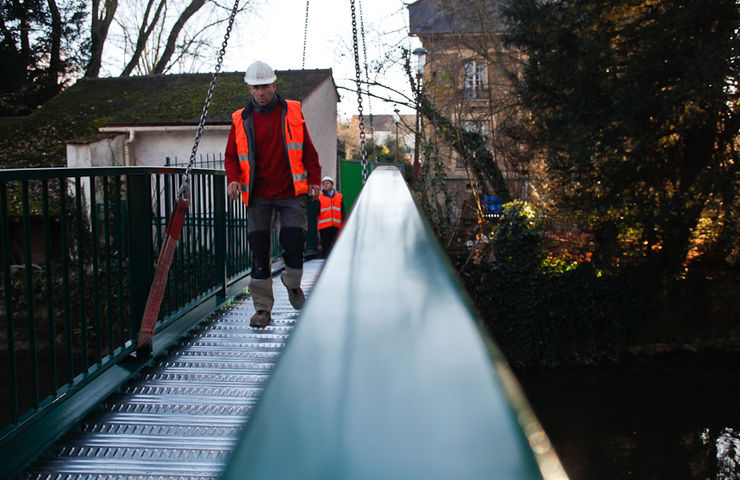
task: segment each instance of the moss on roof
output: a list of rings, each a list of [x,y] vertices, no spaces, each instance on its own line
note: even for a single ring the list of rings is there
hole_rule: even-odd
[[[30,115],[21,119],[15,118],[0,119],[0,168],[15,168],[61,166],[65,164],[67,141],[81,142],[95,140],[106,136],[97,130],[104,126],[132,126],[197,125],[204,105],[212,74],[181,74],[89,79],[81,79]],[[231,113],[249,101],[249,92],[243,80],[243,73],[225,72],[219,75],[206,123],[211,124],[229,124]],[[288,98],[299,98],[302,91],[305,97],[332,74],[331,69],[277,71],[279,93]]]

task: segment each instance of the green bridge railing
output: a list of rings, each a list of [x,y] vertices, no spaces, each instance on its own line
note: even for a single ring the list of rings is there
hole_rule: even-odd
[[[151,359],[132,356],[159,251],[179,188],[184,168],[109,167],[104,168],[0,170],[0,326],[0,418],[1,474],[34,457]],[[241,202],[226,201],[224,171],[196,169],[192,173],[191,202],[169,275],[152,350],[157,353],[226,299],[246,287],[251,264],[247,239],[246,208]],[[273,258],[282,253],[274,240]]]
[[[528,404],[516,380],[477,316],[396,167],[378,167],[373,171],[311,293],[292,334],[228,464],[224,480],[259,479],[535,479],[568,479],[547,437]]]
[[[567,479],[559,460],[506,363],[484,329],[395,167],[375,169],[353,208],[352,213],[303,310],[294,331],[229,462],[224,478],[312,479],[445,478]],[[0,240],[2,248],[2,319],[6,327],[0,346],[9,360],[2,383],[6,423],[0,435],[0,477],[5,478],[32,459],[150,360],[131,355],[172,198],[177,191],[181,169],[108,168],[104,169],[0,171]],[[192,207],[178,249],[152,350],[155,356],[218,305],[244,287],[249,266],[242,204],[226,202],[223,172],[198,170],[194,172]]]

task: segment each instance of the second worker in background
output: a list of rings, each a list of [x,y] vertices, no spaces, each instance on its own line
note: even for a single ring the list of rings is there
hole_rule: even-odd
[[[318,198],[319,202],[319,212],[317,220],[317,227],[320,237],[323,258],[327,258],[335,242],[344,222],[345,216],[345,212],[342,194],[335,190],[333,177],[325,176],[322,180],[322,190]]]
[[[274,302],[271,273],[271,234],[276,213],[280,224],[279,241],[284,250],[285,269],[280,277],[288,292],[291,305],[298,310],[302,307],[305,299],[301,284],[307,222],[307,196],[314,200],[319,196],[321,172],[318,155],[309,135],[299,102],[285,99],[276,92],[276,75],[270,66],[258,60],[247,68],[245,79],[252,97],[247,105],[232,114],[232,124],[225,152],[225,164],[228,196],[234,200],[241,199],[247,207],[248,239],[252,255],[252,267],[250,290],[256,311],[249,323],[254,327],[266,327],[269,323]]]

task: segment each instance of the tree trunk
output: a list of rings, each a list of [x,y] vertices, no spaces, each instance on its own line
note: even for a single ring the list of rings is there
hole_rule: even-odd
[[[59,82],[59,75],[63,72],[63,67],[61,59],[61,42],[63,25],[59,10],[55,0],[48,0],[48,3],[51,15],[51,44],[49,64],[47,73],[46,88],[52,88],[57,89]]]
[[[85,77],[94,78],[98,77],[101,66],[103,48],[106,40],[108,31],[118,5],[118,0],[104,0],[104,4],[102,12],[100,12],[100,0],[92,0],[91,50],[89,63],[86,68]]]
[[[177,39],[185,24],[193,14],[197,12],[204,5],[206,0],[192,0],[190,4],[183,12],[173,26],[170,32],[164,52],[157,63],[152,73],[157,74],[165,73],[164,72],[174,52]]]
[[[19,17],[21,26],[20,30],[21,48],[21,57],[24,63],[23,67],[27,73],[28,69],[32,62],[31,60],[30,41],[29,39],[30,25],[29,13],[24,4],[22,13]]]
[[[686,217],[668,219],[663,228],[664,234],[664,238],[661,250],[658,258],[660,271],[666,272],[669,276],[680,273],[682,269],[688,253],[692,229],[697,224],[698,216],[690,212],[686,212]]]

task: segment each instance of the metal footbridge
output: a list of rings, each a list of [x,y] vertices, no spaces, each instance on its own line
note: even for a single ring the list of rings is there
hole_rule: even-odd
[[[68,480],[105,478],[146,479],[172,478],[179,479],[217,478],[224,469],[228,455],[234,450],[245,422],[254,408],[297,319],[299,313],[290,306],[286,291],[275,277],[275,303],[271,325],[263,329],[250,328],[249,320],[254,311],[249,296],[241,295],[182,337],[168,354],[162,356],[100,405],[76,430],[62,438],[51,451],[41,456],[26,471],[26,478],[42,480]],[[313,260],[306,263],[303,287],[309,293],[318,275],[323,260]]]
[[[0,220],[2,244],[7,388],[3,392],[7,421],[0,433],[0,478],[72,480],[307,479],[566,479],[566,474],[509,368],[485,330],[419,212],[400,174],[392,167],[379,167],[371,174],[329,259],[305,261],[303,284],[308,299],[301,313],[292,308],[277,275],[272,323],[264,330],[248,327],[253,305],[245,289],[249,271],[244,212],[226,202],[223,171],[195,171],[194,201],[187,220],[150,353],[135,351],[136,329],[153,271],[152,260],[161,239],[179,170],[132,168],[57,172],[0,171]],[[31,196],[36,184],[60,195],[43,195],[41,230],[60,229],[61,239],[54,245],[49,235],[40,260],[27,245],[21,255],[21,267],[11,267],[13,207],[19,209],[28,244],[32,235]],[[275,274],[282,267],[276,250]],[[56,247],[64,255],[52,258]]]

